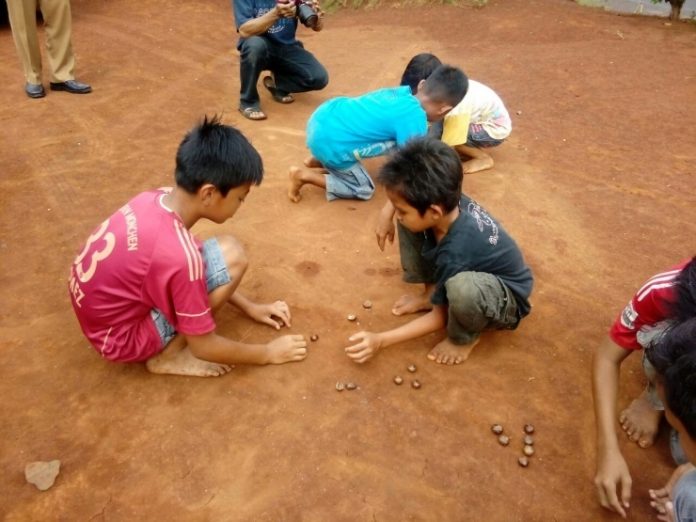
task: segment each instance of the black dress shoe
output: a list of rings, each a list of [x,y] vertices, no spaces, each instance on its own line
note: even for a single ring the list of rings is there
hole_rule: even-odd
[[[25,91],[27,95],[31,98],[40,98],[45,96],[45,91],[42,84],[38,84],[26,83],[25,87]]]
[[[68,81],[56,83],[52,82],[50,84],[50,89],[54,91],[64,91],[75,94],[83,94],[90,93],[92,90],[90,85],[73,80],[66,80]]]

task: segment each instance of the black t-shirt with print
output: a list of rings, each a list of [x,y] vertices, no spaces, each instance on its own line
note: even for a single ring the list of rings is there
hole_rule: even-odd
[[[521,252],[515,242],[490,214],[473,200],[462,194],[460,201],[460,214],[441,241],[437,243],[431,230],[426,231],[426,239],[421,252],[425,259],[435,264],[436,288],[431,300],[434,305],[447,305],[445,282],[460,272],[471,271],[487,273],[497,276],[511,291],[516,299],[520,316],[524,317],[530,312],[531,306],[528,300],[533,284],[533,277],[530,269],[525,263]]]

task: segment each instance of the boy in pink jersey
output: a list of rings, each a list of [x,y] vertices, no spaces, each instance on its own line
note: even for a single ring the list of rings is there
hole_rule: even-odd
[[[220,225],[233,216],[252,187],[262,182],[263,166],[259,154],[240,132],[223,124],[215,117],[190,130],[181,143],[176,154],[175,187],[171,190],[153,190],[136,196],[100,225],[89,237],[72,265],[69,285],[72,303],[82,330],[96,350],[111,361],[126,362],[144,361],[152,373],[200,376],[218,376],[228,372],[233,364],[263,364],[299,361],[307,357],[306,342],[302,335],[285,335],[265,344],[243,344],[216,334],[213,314],[228,302],[238,307],[253,319],[278,329],[291,324],[290,309],[284,301],[258,305],[236,291],[247,267],[245,253],[237,240],[229,236],[213,238],[201,243],[188,231],[199,219],[206,218]]]
[[[631,353],[641,349],[650,349],[669,326],[681,323],[696,316],[696,257],[686,260],[669,270],[652,277],[640,288],[611,327],[608,338],[599,346],[594,356],[592,377],[597,436],[597,469],[595,480],[600,503],[606,508],[615,511],[625,518],[630,501],[632,480],[626,462],[621,453],[614,427],[620,366]],[[664,408],[657,394],[655,386],[655,370],[644,355],[643,365],[648,381],[647,388],[618,416],[622,428],[630,439],[644,449],[653,444]]]

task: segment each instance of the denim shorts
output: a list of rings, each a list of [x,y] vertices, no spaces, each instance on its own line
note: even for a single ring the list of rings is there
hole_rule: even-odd
[[[492,138],[480,124],[470,124],[467,139],[466,146],[478,148],[488,148],[500,145],[505,140],[501,139]]]
[[[231,281],[225,260],[222,251],[216,238],[211,238],[204,242],[202,248],[202,256],[206,271],[206,284],[208,293],[219,287],[228,283]],[[164,315],[160,310],[153,308],[150,313],[161,339],[163,348],[175,337],[177,333],[175,329],[167,320]]]

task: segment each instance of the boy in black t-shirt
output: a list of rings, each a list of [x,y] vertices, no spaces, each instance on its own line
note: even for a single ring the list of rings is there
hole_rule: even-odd
[[[369,359],[381,348],[446,328],[448,336],[430,351],[428,358],[441,364],[458,364],[464,361],[478,341],[480,333],[487,329],[514,329],[531,308],[528,300],[533,284],[532,274],[515,242],[485,210],[461,192],[462,166],[457,153],[439,140],[424,138],[411,141],[394,155],[381,169],[378,181],[384,185],[400,226],[399,233],[401,257],[407,283],[425,283],[425,292],[419,296],[406,296],[397,301],[392,311],[396,316],[428,309],[428,313],[392,330],[376,333],[362,331],[349,338],[354,344],[345,349],[347,356],[360,363]],[[394,233],[392,222],[391,238]]]

